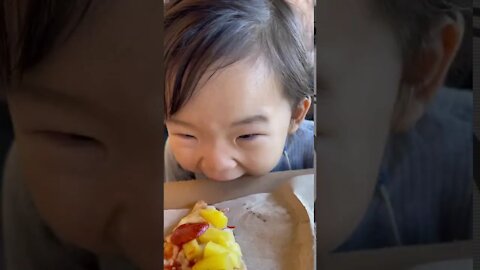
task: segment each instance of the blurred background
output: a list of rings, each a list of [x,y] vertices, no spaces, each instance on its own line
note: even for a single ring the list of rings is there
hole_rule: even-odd
[[[459,91],[472,91],[473,85],[472,78],[473,80],[473,44],[480,42],[480,0],[478,1],[474,0],[474,9],[471,8],[472,2],[463,0],[451,0],[466,8],[462,10],[466,23],[466,29],[463,43],[445,82],[446,86],[459,89]],[[0,199],[1,201],[2,181],[2,176],[3,168],[7,152],[13,140],[13,133],[12,124],[9,117],[8,108],[5,99],[2,95],[4,89],[0,89]],[[478,116],[478,106],[476,106],[475,112]],[[478,132],[478,124],[476,124],[475,130]],[[0,258],[2,253],[0,243]],[[478,104],[478,97],[476,97],[476,101]],[[476,143],[478,143],[478,133]],[[1,203],[0,205],[0,215],[1,213]],[[312,117],[310,114],[308,118]],[[0,227],[1,225],[1,218],[0,220]]]

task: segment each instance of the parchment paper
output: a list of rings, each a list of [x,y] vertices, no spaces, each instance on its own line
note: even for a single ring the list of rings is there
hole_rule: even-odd
[[[268,270],[314,269],[314,245],[315,241],[314,236],[313,207],[314,203],[314,182],[313,177],[293,178],[285,182],[269,193],[257,193],[214,204],[220,208],[229,208],[228,216],[230,225],[236,226],[235,232],[236,238],[242,249],[244,260],[249,270],[259,269]],[[167,235],[185,214],[191,209],[177,209],[164,210],[164,231]]]

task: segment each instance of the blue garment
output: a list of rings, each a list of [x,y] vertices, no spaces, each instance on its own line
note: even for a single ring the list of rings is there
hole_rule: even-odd
[[[455,90],[443,89],[425,115],[412,130],[404,134],[392,135],[386,147],[376,190],[364,217],[353,233],[336,251],[347,251],[388,247],[399,245],[430,244],[458,240],[472,239],[473,180],[472,163],[472,93]],[[395,238],[398,232],[399,239]]]
[[[298,130],[293,134],[288,137],[285,145],[283,154],[280,160],[271,172],[291,170],[308,169],[314,167],[314,122],[309,120],[304,120],[301,124]]]

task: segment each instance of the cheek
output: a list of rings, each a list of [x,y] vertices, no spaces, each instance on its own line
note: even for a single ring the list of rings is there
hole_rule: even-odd
[[[178,142],[176,139],[171,137],[168,141],[169,146],[172,153],[175,159],[180,165],[184,169],[190,171],[196,171],[196,166],[198,162],[197,154],[197,150],[194,145],[186,146],[182,143]]]
[[[98,170],[90,171],[72,171],[67,169],[75,165],[66,161],[53,164],[53,160],[36,151],[32,144],[23,141],[18,137],[17,142],[22,170],[26,183],[27,188],[39,213],[48,225],[58,236],[64,240],[92,250],[103,250],[105,244],[102,240],[102,234],[112,207],[112,201],[102,187]]]
[[[277,165],[281,158],[283,152],[288,131],[288,126],[280,126],[280,128],[273,133],[268,138],[262,139],[253,146],[248,148],[245,152],[245,158],[243,164],[246,168],[249,174],[256,175],[262,175],[268,173]]]
[[[245,143],[238,148],[237,159],[240,164],[239,164],[248,174],[255,175],[262,175],[271,171],[277,164],[281,158],[284,147],[288,129],[284,128],[273,133],[267,137],[259,139],[255,142]],[[183,169],[190,171],[196,171],[198,162],[198,150],[194,147],[185,147],[181,146],[173,140],[169,141],[172,153],[177,161]]]
[[[263,175],[269,173],[277,164],[281,158],[283,149],[283,145],[273,144],[267,144],[267,143],[258,147],[256,151],[247,152],[246,155],[247,156],[242,164],[250,175]]]

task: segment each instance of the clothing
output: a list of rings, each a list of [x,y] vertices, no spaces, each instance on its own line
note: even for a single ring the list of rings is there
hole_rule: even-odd
[[[336,251],[349,251],[363,249],[379,248],[400,245],[424,244],[458,240],[472,239],[473,179],[472,160],[472,96],[470,92],[448,89],[441,90],[437,97],[421,120],[408,133],[392,135],[386,148],[379,179],[375,193],[363,219],[351,236]],[[396,230],[399,235],[399,241],[395,238]],[[391,212],[387,204],[391,202]]]
[[[288,137],[285,144],[283,153],[277,165],[273,168],[272,172],[280,171],[306,169],[313,168],[314,166],[314,121],[304,120],[300,125],[299,129],[293,134]],[[182,168],[175,159],[172,153],[167,139],[165,146],[165,181],[172,181],[196,179],[206,179],[207,177],[201,174],[187,171]]]

